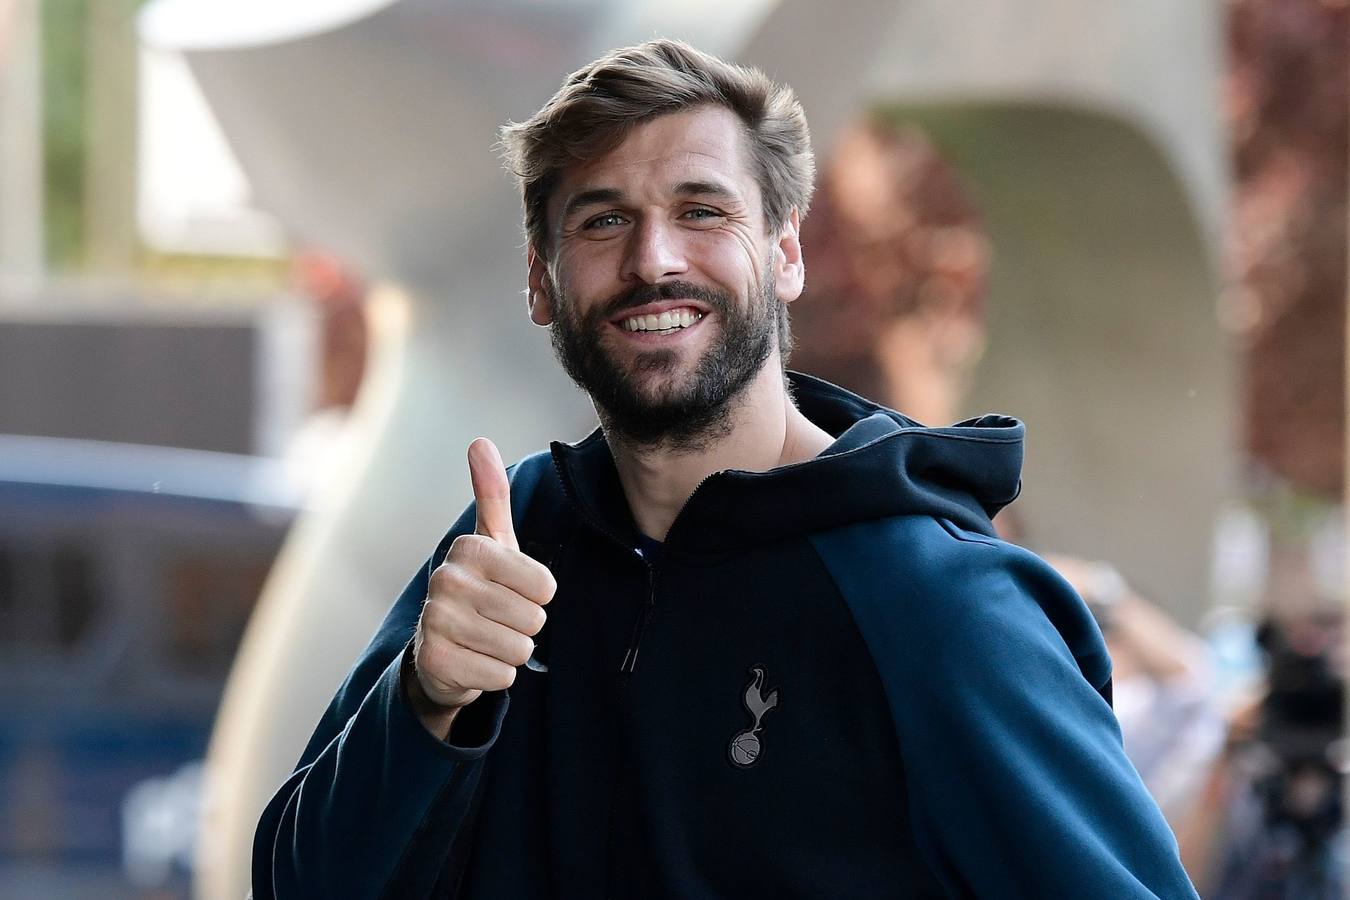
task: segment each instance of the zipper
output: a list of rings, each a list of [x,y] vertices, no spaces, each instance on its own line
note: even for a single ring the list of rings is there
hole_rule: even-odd
[[[634,624],[620,668],[618,687],[616,694],[615,727],[621,732],[623,728],[625,701],[628,686],[635,667],[642,639],[651,617],[655,604],[656,566],[638,550],[632,551],[643,562],[647,573],[647,591],[637,618]],[[615,773],[606,814],[606,830],[603,869],[603,895],[607,900],[611,900],[613,887],[610,882],[614,860],[614,845],[616,838],[616,812],[620,802],[623,782],[630,776],[632,763],[624,754],[618,758],[618,771]]]
[[[635,556],[645,567],[647,574],[647,592],[633,628],[621,663],[616,713],[619,718],[615,727],[621,726],[626,691],[636,666],[642,640],[654,611],[657,568],[655,564],[587,512],[586,508],[573,496],[570,483],[555,455],[553,462],[563,488],[577,511],[597,532]],[[619,764],[620,770],[612,784],[606,817],[605,847],[603,861],[603,896],[610,897],[612,886],[609,882],[613,858],[613,846],[616,834],[615,816],[620,797],[620,785],[627,774],[630,762],[620,756]],[[699,483],[684,504],[685,507],[693,497],[716,473],[712,473]],[[667,541],[680,517],[678,513],[667,536]]]
[[[656,566],[638,550],[632,547],[603,523],[590,515],[584,506],[573,493],[569,480],[556,455],[552,461],[562,487],[574,507],[595,530],[639,559],[647,570],[647,593],[631,633],[620,668],[620,700],[635,669],[642,638],[653,614],[655,601]],[[684,509],[703,486],[721,472],[713,472],[703,478],[695,487],[677,514],[666,536],[668,541],[675,528]]]
[[[647,593],[632,631],[620,669],[620,698],[621,702],[629,681],[635,669],[642,638],[653,614],[655,604],[656,566],[642,554],[638,552],[639,557],[647,567]],[[714,472],[703,478],[695,487],[675,517],[666,536],[667,543],[679,520],[680,514],[702,487],[719,472]]]

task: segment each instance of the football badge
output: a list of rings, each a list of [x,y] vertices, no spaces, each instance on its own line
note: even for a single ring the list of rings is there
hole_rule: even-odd
[[[779,697],[779,689],[774,689],[765,698],[761,692],[765,676],[764,668],[752,667],[753,679],[746,688],[743,697],[744,706],[753,719],[752,727],[737,734],[731,741],[728,752],[731,763],[740,768],[749,768],[759,759],[761,752],[761,743],[758,733],[761,729],[761,720],[766,713],[777,706]]]

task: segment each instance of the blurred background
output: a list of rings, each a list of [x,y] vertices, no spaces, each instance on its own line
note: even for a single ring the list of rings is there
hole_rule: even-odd
[[[1116,706],[1130,756],[1176,831],[1187,867],[1205,899],[1342,897],[1350,852],[1344,828],[1345,382],[1350,6],[1345,0],[928,0],[708,3],[391,0],[235,0],[0,0],[0,897],[243,897],[253,820],[295,760],[333,690],[393,598],[470,497],[463,448],[479,433],[493,436],[508,459],[589,431],[594,415],[552,362],[545,333],[527,324],[518,200],[494,153],[495,127],[536,110],[568,72],[607,49],[661,33],[759,67],[796,87],[812,124],[821,173],[803,233],[809,287],[793,310],[797,369],[820,375],[936,426],[995,409],[1028,422],[1024,493],[996,522],[1005,536],[1046,555],[1085,596],[1108,637],[1117,671]]]

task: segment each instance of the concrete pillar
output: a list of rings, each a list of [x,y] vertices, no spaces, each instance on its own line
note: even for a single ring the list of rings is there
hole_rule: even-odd
[[[90,4],[86,35],[88,83],[87,88],[88,143],[86,148],[85,261],[91,271],[103,274],[128,273],[134,262],[138,244],[136,210],[137,117],[136,113],[138,44],[135,29],[136,0],[105,0]]]
[[[34,282],[44,271],[42,192],[43,185],[39,0],[9,0],[0,6],[0,303],[4,303],[8,291],[3,289],[5,285]]]

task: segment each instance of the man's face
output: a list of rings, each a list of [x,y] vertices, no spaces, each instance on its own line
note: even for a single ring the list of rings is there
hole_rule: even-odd
[[[554,243],[548,264],[535,254],[531,262],[532,319],[552,326],[553,345],[567,373],[591,396],[608,426],[632,442],[690,447],[718,434],[727,421],[732,402],[767,364],[778,365],[777,330],[784,303],[801,293],[801,277],[795,213],[778,236],[766,236],[760,195],[739,120],[728,110],[708,107],[663,116],[636,128],[618,148],[601,158],[565,172],[547,209]]]

